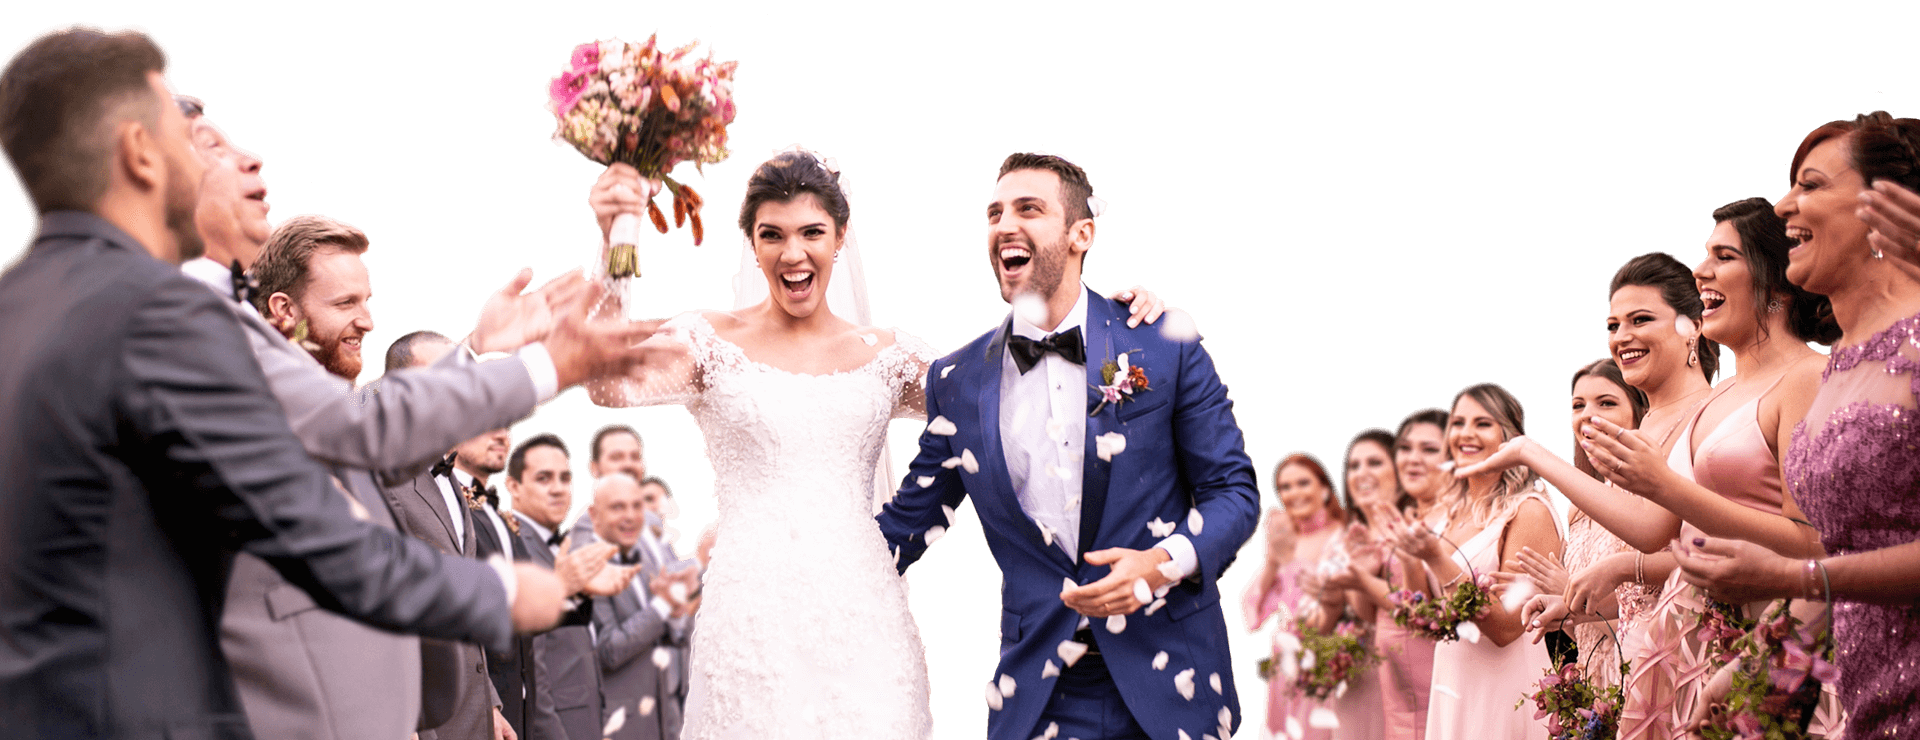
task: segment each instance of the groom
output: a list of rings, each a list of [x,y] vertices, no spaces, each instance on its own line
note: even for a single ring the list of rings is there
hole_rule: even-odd
[[[1051,155],[1013,154],[1003,164],[988,214],[989,259],[1013,314],[999,327],[931,365],[926,383],[928,427],[902,488],[878,518],[903,571],[926,551],[929,530],[944,532],[951,512],[971,491],[989,544],[1004,574],[1001,662],[988,690],[990,738],[1227,738],[1241,721],[1216,581],[1255,528],[1259,496],[1227,394],[1197,336],[1163,336],[1166,325],[1129,328],[1127,307],[1094,294],[1080,283],[1081,266],[1094,238],[1090,185],[1082,168]]]

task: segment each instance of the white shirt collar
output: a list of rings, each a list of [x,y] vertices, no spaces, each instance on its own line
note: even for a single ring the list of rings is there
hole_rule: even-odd
[[[204,256],[182,263],[180,269],[184,274],[206,285],[217,293],[230,298],[233,292],[232,287],[231,268]]]
[[[1014,333],[1020,336],[1036,340],[1045,338],[1049,334],[1061,333],[1073,328],[1083,326],[1088,308],[1087,298],[1088,290],[1082,283],[1078,288],[1077,300],[1073,307],[1054,330],[1050,332],[1041,329],[1021,316],[1019,311],[1014,311],[1012,319],[1012,328]]]

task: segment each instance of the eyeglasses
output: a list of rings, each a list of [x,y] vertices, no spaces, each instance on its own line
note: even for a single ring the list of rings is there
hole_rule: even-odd
[[[174,95],[174,101],[179,107],[182,113],[189,119],[197,118],[204,114],[204,103],[196,98],[184,95]]]

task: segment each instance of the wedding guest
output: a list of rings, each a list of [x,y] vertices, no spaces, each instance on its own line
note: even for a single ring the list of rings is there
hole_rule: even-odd
[[[1458,583],[1500,570],[1524,548],[1559,555],[1562,544],[1560,525],[1547,498],[1547,487],[1529,469],[1518,467],[1461,474],[1450,493],[1443,535],[1393,519],[1382,518],[1402,556],[1422,562],[1433,580],[1420,586],[1432,596],[1453,589]],[[1477,738],[1546,738],[1545,726],[1515,706],[1515,699],[1527,691],[1552,664],[1544,646],[1519,639],[1525,630],[1518,609],[1509,610],[1497,599],[1471,626],[1461,640],[1436,645],[1426,736],[1438,740]],[[1486,459],[1504,442],[1524,434],[1524,413],[1518,401],[1498,385],[1480,383],[1457,394],[1448,422],[1446,445],[1457,471]]]
[[[536,665],[537,711],[527,721],[528,740],[591,740],[602,737],[601,677],[590,628],[592,603],[584,600],[565,624],[534,638],[533,659]],[[546,433],[523,440],[508,456],[506,486],[511,495],[520,541],[535,563],[551,564],[567,555],[563,523],[572,501],[572,471],[567,449],[559,438]]]
[[[1391,612],[1394,605],[1387,595],[1408,582],[1410,576],[1424,576],[1424,569],[1413,566],[1390,549],[1383,553],[1384,565],[1377,583],[1368,580],[1367,594],[1375,614],[1375,641],[1383,659],[1378,672],[1381,684],[1386,737],[1390,740],[1419,740],[1425,737],[1427,710],[1432,682],[1434,642],[1417,636],[1394,622]],[[1448,413],[1439,409],[1427,409],[1410,414],[1399,426],[1395,435],[1394,460],[1400,489],[1414,504],[1401,511],[1418,526],[1445,528],[1440,519],[1440,497],[1452,484],[1444,434]]]
[[[1257,630],[1270,618],[1276,618],[1278,630],[1297,633],[1296,620],[1317,603],[1301,584],[1302,577],[1317,565],[1329,540],[1342,524],[1331,479],[1315,457],[1300,452],[1283,459],[1275,469],[1274,480],[1280,506],[1269,510],[1266,516],[1267,544],[1264,568],[1244,597],[1248,628]],[[1268,730],[1276,733],[1288,731],[1288,719],[1304,729],[1313,705],[1276,666],[1276,674],[1269,677]],[[1332,735],[1324,729],[1309,729],[1304,736],[1326,740]]]
[[[1813,560],[1790,559],[1753,544],[1713,536],[1683,541],[1681,565],[1689,582],[1710,587],[1718,598],[1742,601],[1782,597],[1829,600],[1833,604],[1840,696],[1847,712],[1847,737],[1904,737],[1920,731],[1920,677],[1912,668],[1920,654],[1920,606],[1920,521],[1913,491],[1920,490],[1920,465],[1914,415],[1920,404],[1920,271],[1915,249],[1920,243],[1920,181],[1920,121],[1877,112],[1821,126],[1805,138],[1793,157],[1788,194],[1774,208],[1794,246],[1784,272],[1799,288],[1828,297],[1840,334],[1802,426],[1794,431],[1785,456],[1785,480],[1819,532],[1826,555]]]
[[[594,434],[590,444],[589,472],[596,480],[612,472],[624,472],[638,482],[648,478],[644,450],[644,443],[639,433],[630,426],[614,424],[603,427]]]
[[[259,286],[251,301],[260,314],[278,326],[294,326],[311,353],[330,372],[353,382],[362,368],[361,341],[374,328],[368,302],[372,295],[368,272],[360,257],[368,249],[368,238],[357,229],[333,220],[315,216],[298,216],[283,222],[278,230],[281,248],[264,250],[251,271]]]
[[[1369,586],[1378,581],[1385,596],[1381,547],[1367,527],[1367,511],[1395,510],[1412,500],[1400,490],[1393,462],[1394,435],[1378,428],[1361,432],[1350,442],[1345,460],[1346,527],[1338,528],[1318,568],[1323,575],[1318,596],[1322,607],[1314,628],[1324,633],[1332,631],[1344,620],[1365,626],[1364,642],[1374,644],[1373,628],[1377,615]],[[1341,737],[1357,740],[1384,737],[1386,716],[1380,682],[1370,667],[1349,678],[1347,693],[1328,702],[1338,719]]]
[[[626,719],[619,731],[608,736],[617,740],[673,740],[679,737],[688,682],[686,658],[693,622],[687,593],[698,587],[697,569],[680,562],[657,541],[647,542],[647,532],[658,515],[647,506],[643,489],[649,487],[620,472],[611,472],[596,480],[592,508],[597,538],[616,546],[624,563],[642,565],[638,579],[651,585],[645,594],[636,588],[612,597],[594,599],[594,645],[602,674],[603,722],[616,711],[624,711]],[[672,583],[680,583],[679,599],[671,590]],[[657,490],[657,479],[649,479]]]
[[[290,583],[285,604],[311,603],[391,630],[499,644],[512,632],[552,622],[557,589],[550,574],[449,558],[365,519],[365,505],[305,451],[223,300],[178,271],[204,248],[193,218],[205,165],[191,147],[189,123],[164,83],[164,54],[143,35],[74,29],[44,35],[14,57],[0,74],[0,142],[41,217],[40,234],[28,254],[0,275],[0,339],[15,350],[0,357],[0,514],[0,639],[11,647],[0,655],[0,723],[19,737],[112,737],[152,735],[245,736],[244,715],[213,628],[235,552],[246,551],[277,567]],[[81,323],[45,321],[49,316],[85,316]]]

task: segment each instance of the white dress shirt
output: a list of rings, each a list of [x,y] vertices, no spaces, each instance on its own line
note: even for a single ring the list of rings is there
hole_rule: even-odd
[[[1088,416],[1086,365],[1073,363],[1052,352],[1046,354],[1026,373],[1021,373],[1010,351],[1003,358],[1001,385],[1000,431],[1009,479],[1022,509],[1074,563],[1079,561],[1085,435]],[[1080,326],[1084,340],[1088,291],[1082,285],[1075,305],[1052,332],[1041,329],[1015,312],[1012,320],[1012,333],[1036,340]],[[1197,570],[1197,556],[1185,535],[1173,534],[1156,545],[1167,552],[1185,578]],[[1090,350],[1088,361],[1105,361]]]
[[[445,476],[435,476],[434,479],[440,491],[455,533],[455,541],[459,547],[464,548],[466,539],[465,529],[466,519],[462,514],[466,507],[466,499],[455,490],[452,482]],[[470,488],[474,486],[474,478],[463,471],[455,468],[452,475],[460,480],[460,485]]]

